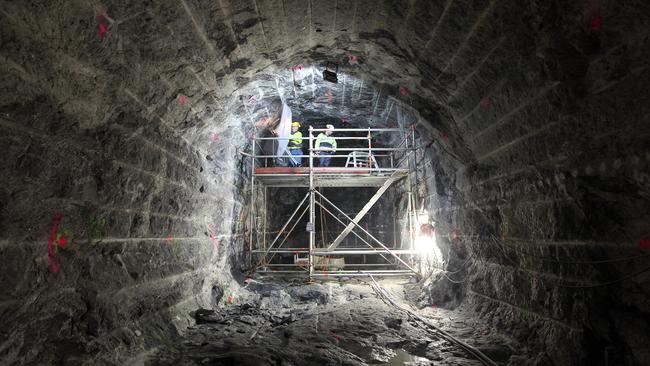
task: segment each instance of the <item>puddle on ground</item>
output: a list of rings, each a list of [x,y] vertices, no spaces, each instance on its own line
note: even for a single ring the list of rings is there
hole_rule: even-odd
[[[429,360],[426,358],[412,355],[405,351],[401,349],[392,350],[397,354],[386,363],[380,365],[393,366],[398,366],[411,365],[413,366],[423,364],[428,364]]]

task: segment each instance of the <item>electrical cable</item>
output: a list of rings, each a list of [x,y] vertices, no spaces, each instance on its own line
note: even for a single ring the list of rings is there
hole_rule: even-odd
[[[409,309],[407,309],[396,303],[389,295],[379,284],[372,275],[366,273],[373,282],[372,288],[381,300],[385,302],[388,305],[395,307],[395,308],[404,312],[412,318],[435,330],[441,337],[463,349],[483,364],[487,366],[498,366],[498,364],[482,352],[457,338],[433,324],[429,321]]]

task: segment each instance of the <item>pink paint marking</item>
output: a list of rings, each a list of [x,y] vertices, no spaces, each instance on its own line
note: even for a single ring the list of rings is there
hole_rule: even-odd
[[[456,228],[452,229],[452,231],[450,235],[450,239],[453,241],[459,241],[459,237],[458,237],[456,229],[454,229]]]
[[[182,95],[179,95],[178,100],[180,105],[185,105],[186,101],[186,96]]]
[[[640,248],[645,249],[650,249],[650,237],[645,237],[641,239],[640,238],[639,244]]]
[[[482,105],[484,111],[488,109],[490,102],[490,97],[488,96],[486,96],[483,98]]]
[[[58,231],[58,227],[62,218],[61,212],[56,212],[54,218],[53,224],[50,237],[48,241],[48,255],[50,267],[52,273],[59,273],[59,267],[55,258],[54,249],[54,242]]]
[[[399,92],[400,96],[405,96],[409,94],[409,90],[407,88],[400,86],[399,88]]]
[[[296,65],[292,67],[291,68],[292,71],[296,71],[301,70],[305,67],[304,66],[303,64],[300,64]]]
[[[59,248],[64,248],[67,246],[68,242],[68,237],[66,236],[62,236],[58,238],[57,244]]]
[[[592,33],[597,33],[601,30],[602,24],[602,16],[598,14],[592,17],[590,28]]]
[[[359,56],[350,54],[348,57],[349,64],[351,64],[353,65],[358,63],[358,57]]]
[[[211,141],[213,142],[217,141],[219,137],[218,136],[216,133],[212,133],[211,136]]]
[[[442,136],[443,141],[446,143],[450,142],[449,141],[449,136],[445,133],[443,133]]]
[[[174,236],[170,235],[164,239],[168,242],[169,242],[173,241],[173,237]]]
[[[216,239],[215,230],[214,232],[214,227],[211,223],[209,226],[209,227],[211,235],[211,241],[212,239],[214,249],[217,249],[218,245],[218,243]]]
[[[104,22],[100,22],[98,26],[99,35],[100,37],[100,41],[102,41],[104,40],[107,29],[107,27],[105,23]]]
[[[455,244],[455,249],[458,255],[460,252],[460,241],[459,237],[455,228],[453,228],[451,233],[450,238]]]
[[[425,235],[429,237],[432,237],[435,231],[434,227],[430,224],[426,223],[428,224],[422,224],[420,227],[420,231],[421,231],[423,235]]]
[[[327,96],[328,104],[330,104],[331,105],[333,101],[333,96],[331,87],[328,84]]]
[[[257,99],[255,95],[254,95],[250,97],[248,103],[249,104],[255,104],[257,101]]]

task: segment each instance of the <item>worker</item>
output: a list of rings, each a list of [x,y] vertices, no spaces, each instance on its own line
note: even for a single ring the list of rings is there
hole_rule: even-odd
[[[330,165],[331,161],[331,157],[336,151],[337,145],[335,137],[331,137],[334,131],[334,126],[330,124],[327,124],[325,133],[321,133],[317,136],[315,146],[316,153],[319,155],[319,166],[326,167]]]
[[[299,129],[301,126],[300,122],[294,121],[291,126],[291,133],[289,137],[288,150],[291,156],[289,162],[291,167],[301,167],[303,150],[302,152],[302,144],[303,136]]]

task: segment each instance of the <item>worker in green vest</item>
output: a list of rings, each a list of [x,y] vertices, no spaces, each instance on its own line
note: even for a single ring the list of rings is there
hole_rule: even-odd
[[[291,128],[291,133],[289,137],[288,150],[291,156],[289,162],[291,167],[301,167],[302,157],[302,144],[303,136],[299,129],[301,126],[300,122],[294,121]]]
[[[316,152],[319,156],[319,166],[326,167],[330,165],[331,161],[331,156],[335,153],[337,146],[336,139],[331,136],[334,131],[334,126],[330,124],[327,124],[325,133],[321,133],[317,136],[315,144],[315,148]]]

